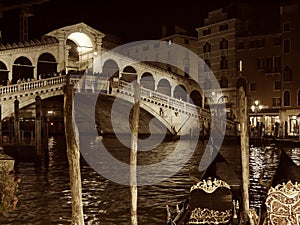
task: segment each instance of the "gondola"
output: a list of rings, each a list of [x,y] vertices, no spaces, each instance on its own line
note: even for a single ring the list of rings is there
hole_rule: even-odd
[[[240,218],[240,194],[237,193],[228,182],[224,181],[218,173],[218,167],[220,163],[223,167],[225,160],[219,152],[212,164],[207,169],[204,173],[201,179],[192,179],[197,182],[191,186],[188,196],[176,206],[172,207],[168,205],[166,206],[167,214],[166,225],[171,225],[205,224],[239,224]]]

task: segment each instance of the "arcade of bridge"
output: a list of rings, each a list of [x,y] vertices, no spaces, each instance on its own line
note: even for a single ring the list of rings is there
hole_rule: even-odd
[[[71,71],[85,71],[85,73],[97,75],[101,76],[109,74],[118,79],[128,81],[139,80],[143,87],[186,101],[192,101],[200,107],[204,107],[204,98],[201,90],[195,81],[183,77],[149,64],[143,63],[130,64],[133,62],[116,54],[110,54],[111,59],[105,59],[99,66],[99,61],[96,62],[96,58],[107,51],[102,45],[102,41],[104,34],[83,23],[79,23],[61,28],[48,33],[39,40],[35,40],[3,45],[0,46],[0,84],[6,86],[9,79],[11,83],[17,83],[18,80],[26,80],[31,79],[36,80],[56,76],[67,73]],[[114,71],[112,75],[110,71]]]

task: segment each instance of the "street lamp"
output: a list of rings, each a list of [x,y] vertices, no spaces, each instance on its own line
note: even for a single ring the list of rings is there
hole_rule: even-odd
[[[260,105],[258,100],[255,100],[254,105],[251,106],[252,113],[253,112],[255,112],[257,115],[257,111],[258,112],[262,109],[262,105]]]
[[[261,127],[260,127],[258,123],[257,112],[261,111],[262,107],[262,105],[260,105],[258,100],[255,100],[253,105],[251,107],[252,112],[256,113],[255,114],[254,121],[252,121],[256,123],[256,131],[257,131],[259,136],[261,136],[262,132],[263,131],[259,128],[263,128]]]

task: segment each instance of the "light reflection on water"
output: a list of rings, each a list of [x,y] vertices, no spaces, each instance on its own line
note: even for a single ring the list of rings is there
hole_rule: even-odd
[[[19,162],[17,173],[22,178],[18,194],[19,202],[15,211],[11,212],[7,218],[0,215],[0,224],[11,224],[15,225],[34,224],[48,225],[70,224],[71,212],[71,196],[69,184],[69,177],[65,143],[63,137],[49,138],[49,165],[48,169],[43,168],[42,171],[35,171],[33,163]],[[86,224],[121,225],[128,225],[130,221],[130,190],[128,186],[122,185],[112,182],[98,174],[82,159],[81,163],[81,167],[83,194],[84,218]],[[190,160],[178,173],[168,179],[153,185],[144,186],[138,187],[138,214],[139,224],[145,224],[149,225],[164,224],[166,216],[166,212],[165,208],[166,204],[174,206],[184,199],[188,194],[190,188],[193,183],[189,177],[189,165],[198,165],[205,146],[202,142],[199,142],[197,148]],[[255,182],[258,175],[255,171],[261,170],[261,166],[270,159],[261,157],[264,152],[251,152],[250,163],[253,167],[254,177],[252,178],[252,185],[250,191],[256,197],[249,202],[253,205],[258,205],[261,203],[256,201],[257,197],[261,198],[265,190]],[[138,162],[142,164],[149,164],[163,159],[174,149],[176,142],[164,142],[150,153],[144,152],[139,154]],[[128,163],[129,159],[129,152],[113,138],[108,137],[102,140],[110,150],[111,154],[118,159]],[[228,156],[233,166],[239,159],[239,145],[231,143],[227,143],[222,146],[221,152]],[[240,165],[234,167],[237,173],[240,169]],[[95,147],[96,143],[91,141],[91,148]],[[264,179],[267,179],[268,173],[264,173]]]

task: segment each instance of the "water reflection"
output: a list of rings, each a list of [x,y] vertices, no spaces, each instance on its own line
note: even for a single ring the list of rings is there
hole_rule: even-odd
[[[249,166],[250,172],[250,186],[249,190],[250,200],[250,208],[254,208],[258,209],[258,210],[262,208],[268,191],[272,183],[272,180],[274,176],[279,163],[280,152],[277,148],[273,147],[251,147],[250,150]]]
[[[17,174],[22,178],[18,194],[19,202],[16,210],[10,213],[8,217],[0,216],[0,224],[11,224],[15,225],[34,224],[48,225],[70,224],[71,212],[71,196],[69,184],[69,178],[68,167],[64,137],[53,137],[49,139],[49,161],[48,168],[44,168],[37,174],[32,163],[20,162],[17,168]],[[82,157],[81,164],[83,195],[84,217],[86,224],[121,225],[128,225],[130,220],[130,190],[128,186],[115,183],[101,176],[90,167]],[[166,216],[165,208],[166,204],[175,205],[183,200],[188,194],[190,188],[193,183],[189,177],[189,169],[190,165],[197,166],[203,153],[206,143],[199,142],[195,151],[189,161],[174,175],[168,179],[152,185],[138,187],[138,214],[139,224],[151,225],[164,224]],[[274,171],[278,158],[277,153],[270,150],[257,149],[252,151],[250,157],[250,167],[252,172],[250,192],[251,197],[250,202],[251,206],[260,207],[267,189],[258,182],[260,176],[264,182],[268,180]],[[141,164],[150,164],[164,159],[174,148],[177,142],[164,142],[150,152],[142,152],[138,154],[138,162]],[[129,159],[129,151],[116,140],[113,137],[103,138],[103,143],[109,148],[112,155],[118,159],[128,163]],[[240,150],[238,145],[231,142],[223,144],[221,151],[227,158],[239,176],[240,166],[239,162],[240,154]],[[97,144],[95,140],[89,140],[91,151]],[[184,148],[182,154],[185,155]],[[265,172],[261,176],[261,171]],[[171,168],[163,168],[167,170]]]

